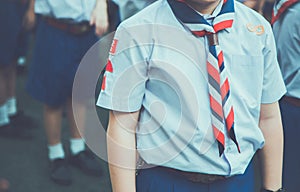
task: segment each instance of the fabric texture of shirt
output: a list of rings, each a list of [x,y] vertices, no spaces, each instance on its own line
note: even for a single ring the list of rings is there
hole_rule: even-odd
[[[274,23],[273,28],[276,44],[277,44],[278,58],[279,63],[283,76],[287,89],[286,95],[300,99],[300,39],[300,2],[287,9],[285,14],[281,17]]]
[[[68,19],[76,21],[74,22],[89,21],[96,2],[96,0],[82,1],[84,0],[35,0],[35,13],[43,15],[51,16],[58,19]]]
[[[243,173],[247,167],[257,149],[263,148],[264,142],[264,137],[259,127],[260,105],[277,102],[285,92],[285,88],[276,57],[276,49],[271,27],[265,19],[254,11],[239,3],[235,3],[235,14],[233,26],[218,33],[219,43],[223,50],[225,63],[228,70],[231,88],[232,102],[235,109],[235,130],[242,153],[237,152],[235,144],[225,135],[226,148],[223,155],[219,157],[217,143],[214,138],[211,126],[206,63],[206,58],[208,51],[208,42],[207,37],[197,38],[177,20],[166,0],[159,0],[121,24],[115,35],[103,81],[102,89],[96,105],[116,111],[131,112],[140,110],[139,123],[137,129],[137,148],[141,156],[147,163],[164,166],[186,171],[206,173],[230,176]]]

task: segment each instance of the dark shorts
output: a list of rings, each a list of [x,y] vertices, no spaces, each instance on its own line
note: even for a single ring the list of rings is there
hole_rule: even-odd
[[[67,99],[71,97],[74,77],[78,66],[81,60],[90,47],[96,43],[98,39],[93,30],[83,35],[77,36],[48,25],[42,18],[38,18],[36,37],[33,59],[32,63],[30,67],[27,85],[27,90],[32,97],[45,104],[55,107],[63,105]]]
[[[159,167],[141,170],[137,176],[136,181],[137,188],[137,192],[254,192],[254,185],[255,187],[254,178],[254,171],[253,164],[251,163],[244,174],[235,176],[222,180],[216,181],[210,184],[205,184],[198,182],[193,182],[178,174],[170,172],[163,168]]]
[[[22,28],[23,15],[24,15],[26,9],[26,5],[19,2],[6,0],[1,0],[0,3],[0,66],[5,66],[11,64],[14,59],[16,59],[18,51],[18,42],[20,34],[21,34]]]
[[[116,30],[118,25],[120,24],[120,20],[119,9],[118,5],[117,5],[112,1],[108,1],[108,5],[109,21],[109,32],[112,32]]]
[[[284,154],[283,177],[283,186],[289,191],[299,191],[300,185],[299,179],[300,175],[300,159],[299,146],[300,124],[300,107],[294,105],[282,99],[280,102],[280,106],[283,124],[285,141],[284,148]]]

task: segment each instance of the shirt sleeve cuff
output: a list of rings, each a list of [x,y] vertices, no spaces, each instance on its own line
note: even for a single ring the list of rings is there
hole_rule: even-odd
[[[282,87],[282,88],[275,91],[275,89],[273,92],[265,93],[264,94],[262,97],[261,102],[263,104],[270,104],[278,101],[284,96],[286,92],[286,88],[284,87]]]
[[[100,107],[115,111],[124,112],[134,112],[140,110],[142,101],[141,102],[141,98],[136,97],[124,98],[116,98],[108,95],[104,92],[101,92],[97,101],[96,105]]]

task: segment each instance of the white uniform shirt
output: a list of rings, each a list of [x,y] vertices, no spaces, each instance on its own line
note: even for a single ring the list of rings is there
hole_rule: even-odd
[[[116,32],[102,88],[97,105],[111,110],[127,112],[141,111],[137,132],[137,148],[141,156],[147,163],[166,166],[185,171],[206,173],[222,175],[234,175],[243,173],[257,150],[264,146],[264,138],[259,126],[258,128],[261,104],[277,102],[285,92],[285,88],[276,58],[276,50],[272,30],[268,22],[259,14],[239,3],[235,3],[235,15],[233,27],[222,31],[218,33],[220,46],[223,48],[225,64],[227,68],[230,81],[232,101],[235,112],[235,131],[241,150],[239,154],[235,145],[227,135],[225,141],[226,147],[223,155],[219,157],[218,147],[212,132],[210,110],[206,64],[206,58],[208,51],[208,43],[206,37],[198,39],[187,30],[183,26],[174,15],[166,0],[159,0],[124,22],[120,26]]]
[[[77,22],[84,21],[89,21],[96,2],[96,0],[87,0],[89,1],[81,0],[35,0],[35,13],[43,15],[51,16],[58,19],[68,19],[73,20]]]

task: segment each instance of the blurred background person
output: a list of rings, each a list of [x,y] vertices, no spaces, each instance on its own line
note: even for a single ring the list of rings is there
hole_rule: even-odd
[[[18,111],[17,106],[16,89],[15,91],[16,81],[16,66],[18,54],[19,41],[21,33],[23,29],[30,29],[34,26],[35,20],[33,9],[33,4],[25,0],[18,0],[14,1],[6,0],[2,0],[0,3],[0,50],[0,136],[12,137],[17,138],[29,138],[30,134],[24,127],[30,126],[28,119],[23,114]]]
[[[265,2],[265,0],[237,0],[239,1],[246,5],[247,6],[255,10],[261,14],[263,15],[263,9]]]
[[[300,7],[300,0],[279,0],[275,2],[272,21],[274,34],[277,46],[278,58],[279,63],[285,83],[288,91],[280,102],[281,111],[285,135],[284,161],[283,172],[283,184],[287,189],[289,191],[299,191],[300,185],[299,181],[300,173],[300,159],[299,148],[300,122],[300,62]]]
[[[12,1],[8,0],[1,0],[0,3],[0,70],[0,136],[22,139],[26,138],[27,139],[31,137],[31,135],[26,128],[29,126],[26,121],[27,120],[23,115],[19,113],[17,106],[16,92],[15,88],[16,84],[16,66],[18,55],[22,30],[30,30],[33,28],[35,21],[32,4],[25,0]],[[9,183],[5,178],[0,178],[0,192],[6,192],[9,188]]]
[[[93,0],[89,1],[73,0],[35,0],[35,13],[38,14],[38,20],[36,28],[36,35],[33,59],[29,72],[29,76],[27,85],[27,89],[30,95],[37,100],[43,103],[44,107],[44,123],[48,144],[48,156],[50,163],[50,178],[55,182],[59,184],[68,185],[72,183],[71,173],[69,169],[69,163],[79,168],[90,175],[101,175],[101,167],[95,156],[90,153],[85,147],[84,139],[82,139],[74,119],[71,99],[73,81],[78,66],[83,56],[93,44],[97,42],[98,37],[106,33],[109,27],[108,10],[107,0]],[[70,157],[66,157],[61,138],[62,114],[65,107],[70,130]]]

